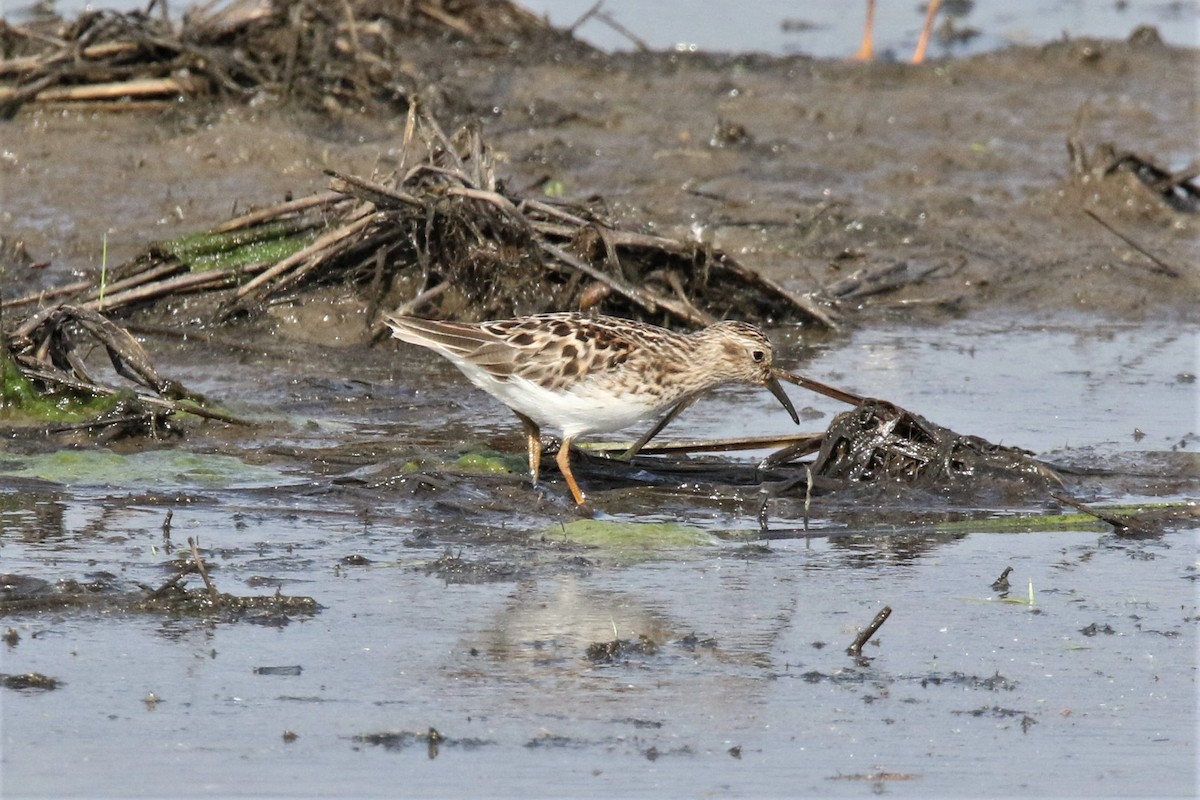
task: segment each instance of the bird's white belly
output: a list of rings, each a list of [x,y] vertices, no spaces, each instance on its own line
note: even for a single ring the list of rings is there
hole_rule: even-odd
[[[523,378],[513,376],[506,381],[498,381],[487,375],[467,375],[474,383],[512,408],[537,422],[540,426],[560,431],[564,437],[571,438],[587,434],[612,432],[640,422],[656,419],[665,409],[662,404],[649,404],[637,401],[628,395],[618,398],[603,392],[589,392],[584,386],[570,392],[556,392],[548,390]]]

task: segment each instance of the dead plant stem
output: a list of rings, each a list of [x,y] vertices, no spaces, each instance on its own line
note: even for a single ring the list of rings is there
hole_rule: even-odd
[[[193,556],[193,560],[208,590],[214,608],[220,607],[220,596],[209,576],[199,552],[197,544],[193,537],[188,537],[187,542],[191,550]]]

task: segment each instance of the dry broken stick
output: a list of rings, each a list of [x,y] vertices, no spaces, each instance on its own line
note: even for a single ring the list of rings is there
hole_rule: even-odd
[[[1161,535],[1163,531],[1160,526],[1152,522],[1145,522],[1133,516],[1120,514],[1090,506],[1061,493],[1050,493],[1053,498],[1086,514],[1094,517],[1112,526],[1118,535],[1134,537],[1149,537]]]
[[[834,387],[804,376],[782,370],[776,372],[778,378],[802,387],[809,390],[849,404],[856,406],[864,402],[867,398],[861,395]]]
[[[321,236],[310,245],[277,263],[237,289],[234,295],[235,299],[240,299],[262,287],[265,294],[271,290],[263,286],[273,280],[278,279],[293,283],[296,277],[287,273],[294,271],[303,275],[327,258],[339,245],[344,246],[346,241],[363,230],[374,221],[374,207],[364,207],[348,223]]]
[[[744,450],[756,450],[770,447],[789,446],[803,442],[815,440],[819,442],[823,438],[823,434],[801,433],[764,436],[735,437],[706,440],[674,440],[646,446],[639,449],[639,453],[645,455],[657,455],[702,453],[711,452],[730,452]],[[578,444],[579,449],[587,452],[605,455],[614,455],[619,454],[618,458],[623,460],[630,447],[626,442],[591,442]]]
[[[141,587],[149,591],[147,599],[153,600],[162,596],[168,591],[178,586],[181,581],[188,575],[197,571],[196,562],[187,562],[178,572],[156,589],[152,590],[145,586]]]
[[[670,312],[672,316],[686,324],[704,326],[711,323],[711,319],[694,314],[691,306],[657,296],[644,288],[632,285],[621,279],[606,274],[567,252],[563,249],[539,238],[537,242],[541,248],[564,264],[607,286],[620,295],[631,301],[650,314],[654,314],[661,309]]]
[[[764,276],[746,267],[731,256],[719,250],[705,251],[695,242],[669,238],[613,228],[566,215],[542,203],[524,202],[520,206],[552,216],[564,217],[567,224],[532,220],[531,225],[539,235],[539,243],[545,242],[547,237],[573,239],[586,231],[596,235],[604,245],[609,261],[615,260],[618,249],[670,256],[692,263],[698,260],[708,260],[702,269],[718,268],[727,272],[733,280],[731,286],[755,289],[761,298],[772,298],[800,312],[805,316],[834,330],[837,326],[832,314],[810,298],[793,294]],[[630,286],[598,271],[592,272],[590,268],[580,270],[653,314],[659,305],[687,325],[708,325],[715,321],[713,316],[699,309],[691,299],[666,300],[642,287],[633,287],[642,293],[633,296]],[[567,262],[578,269],[578,263]]]
[[[213,607],[216,608],[220,606],[220,596],[209,576],[199,552],[197,543],[192,537],[188,537],[187,542],[191,550],[195,566],[202,578],[208,590]]]
[[[856,657],[860,656],[862,648],[875,634],[888,618],[892,612],[891,606],[886,606],[878,612],[872,621],[866,628],[862,630],[847,649],[847,654]]]
[[[1168,264],[1128,236],[1121,232],[1090,209],[1084,208],[1084,213],[1114,235],[1151,261],[1156,266],[1151,271],[1173,278],[1181,277],[1181,271],[1177,268]]]

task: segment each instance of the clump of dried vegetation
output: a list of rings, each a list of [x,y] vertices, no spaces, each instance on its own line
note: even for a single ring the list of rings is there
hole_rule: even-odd
[[[403,112],[423,81],[405,52],[412,41],[446,40],[502,51],[516,41],[531,46],[582,46],[535,15],[506,0],[427,0],[393,3],[376,0],[236,0],[224,4],[214,0],[191,9],[179,24],[170,18],[165,0],[151,0],[145,11],[125,13],[108,10],[88,11],[70,22],[50,13],[38,16],[21,25],[0,21],[0,114],[11,115],[26,104],[80,104],[147,109],[208,96],[242,99],[267,96],[283,102],[326,111]]]

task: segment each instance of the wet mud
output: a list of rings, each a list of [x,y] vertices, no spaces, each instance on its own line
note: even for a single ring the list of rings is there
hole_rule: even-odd
[[[968,795],[1185,794],[1195,789],[1197,566],[1197,216],[1163,179],[1194,158],[1195,52],[1143,42],[1066,42],[920,66],[688,54],[503,56],[414,46],[408,68],[440,87],[446,120],[479,120],[510,183],[603,200],[611,216],[723,249],[796,294],[839,286],[838,327],[770,327],[785,367],[893,403],[952,430],[1031,452],[1083,503],[1158,525],[1139,537],[1038,490],[987,481],[963,491],[883,485],[785,489],[797,476],[758,469],[767,452],[637,460],[630,466],[580,455],[576,468],[598,511],[582,520],[548,460],[541,487],[528,486],[518,424],[435,356],[370,338],[370,303],[350,286],[325,286],[217,328],[204,301],[192,298],[135,311],[124,320],[160,371],[253,425],[176,416],[177,435],[93,439],[8,425],[0,463],[0,657],[4,792],[15,796],[296,794],[376,795],[401,786],[421,796],[551,794],[574,796]],[[392,169],[403,134],[404,115],[329,115],[250,103],[143,115],[29,108],[0,126],[5,300],[95,273],[106,235],[109,265],[239,212],[326,188],[325,168],[364,176]],[[766,392],[724,389],[699,402],[662,434],[672,440],[796,433]],[[845,406],[789,387],[805,427],[821,433]],[[856,657],[845,650],[884,605],[893,613]]]

